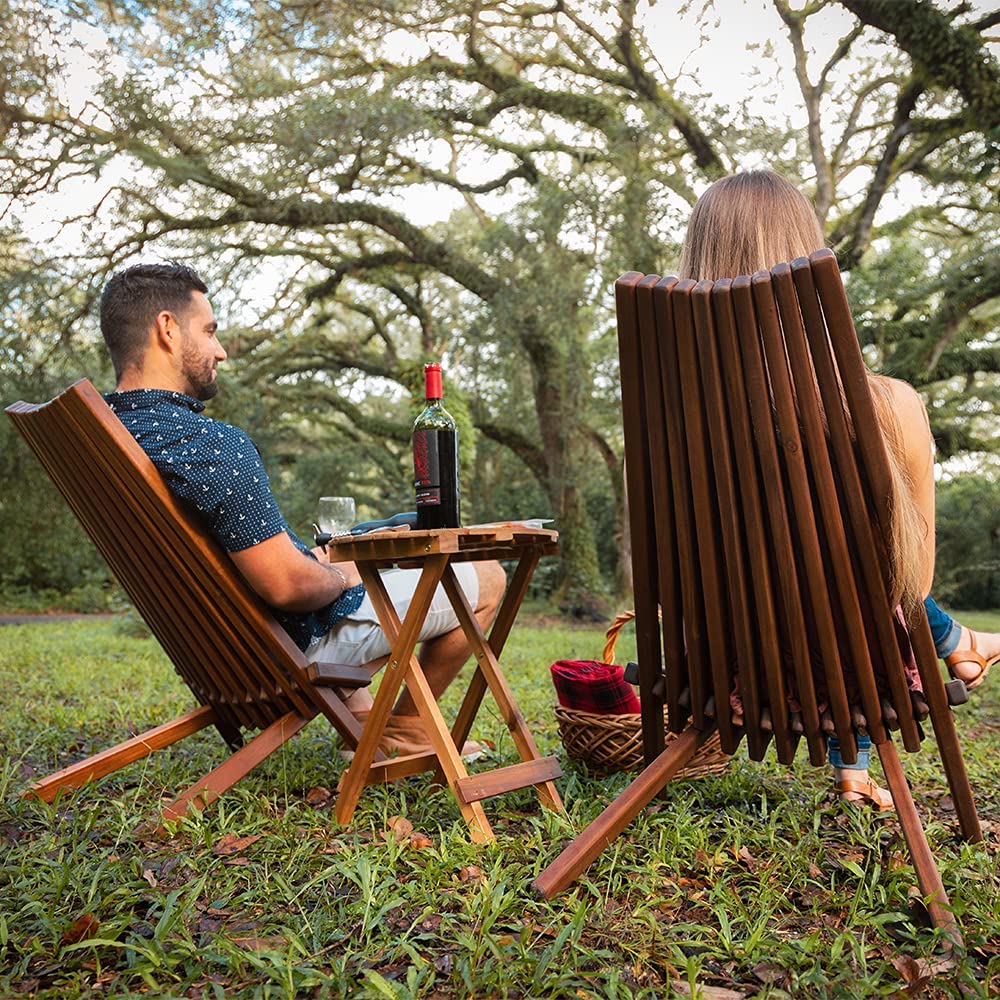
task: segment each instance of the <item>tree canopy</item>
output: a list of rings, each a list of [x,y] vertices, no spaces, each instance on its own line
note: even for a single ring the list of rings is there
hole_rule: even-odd
[[[557,517],[563,543],[562,586],[571,607],[584,608],[621,573],[624,506],[611,283],[625,269],[670,272],[691,204],[709,181],[746,165],[771,164],[807,189],[844,268],[870,363],[909,380],[926,393],[942,457],[996,453],[998,369],[995,181],[1000,85],[987,37],[997,16],[921,0],[689,5],[682,15],[708,33],[731,31],[734,6],[774,19],[774,36],[760,55],[762,66],[789,67],[800,92],[791,119],[716,101],[709,81],[668,74],[645,5],[592,0],[453,2],[449,0],[106,3],[33,2],[16,8],[0,0],[7,29],[0,75],[0,190],[16,218],[33,205],[65,205],[66,235],[44,264],[51,292],[76,304],[53,319],[47,335],[62,344],[94,338],[93,304],[109,272],[141,256],[184,257],[203,270],[226,317],[233,355],[225,413],[266,438],[266,450],[304,490],[331,473],[382,514],[409,507],[408,440],[423,361],[444,359],[449,407],[460,420],[467,496],[474,518],[542,514]],[[289,487],[291,506],[305,515],[307,499]]]

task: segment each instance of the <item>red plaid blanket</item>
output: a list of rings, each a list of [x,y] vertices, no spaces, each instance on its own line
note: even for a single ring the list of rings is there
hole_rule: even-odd
[[[550,669],[559,702],[564,708],[597,714],[634,714],[640,712],[640,703],[633,687],[623,679],[623,666],[594,661],[561,660],[552,664]]]

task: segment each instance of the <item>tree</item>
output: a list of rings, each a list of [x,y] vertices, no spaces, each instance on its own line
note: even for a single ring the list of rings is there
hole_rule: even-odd
[[[812,83],[808,32],[837,6],[817,1],[796,12],[774,0],[790,43],[809,119],[806,135],[770,128],[738,109],[713,109],[700,93],[686,96],[657,62],[633,2],[491,0],[470,6],[446,0],[403,0],[399,3],[286,2],[204,5],[177,0],[156,6],[77,4],[93,39],[110,43],[89,53],[101,82],[88,102],[75,106],[61,82],[83,29],[46,3],[15,13],[0,84],[0,117],[7,159],[0,169],[0,189],[19,204],[67,179],[89,177],[102,189],[98,212],[79,221],[82,257],[70,263],[96,287],[110,268],[144,253],[186,255],[203,264],[239,330],[237,380],[257,396],[262,422],[289,464],[301,440],[314,459],[332,448],[368,451],[358,482],[378,480],[391,498],[405,490],[408,428],[422,360],[445,358],[450,403],[468,423],[464,466],[473,468],[485,440],[524,465],[562,533],[563,585],[570,606],[586,607],[603,588],[585,495],[598,468],[623,526],[620,425],[610,286],[621,270],[667,270],[675,259],[679,229],[700,187],[760,151],[798,182],[814,173],[817,203],[845,265],[855,267],[876,243],[894,237],[879,219],[886,198],[908,175],[922,178],[927,229],[945,223],[986,232],[988,211],[977,201],[987,184],[989,99],[966,111],[960,90],[930,73],[863,20],[853,20]],[[946,357],[978,384],[989,349],[963,350],[975,331],[962,321],[950,331]],[[990,70],[977,24],[959,30],[964,52]],[[941,190],[974,192],[958,212],[934,208]],[[905,313],[894,328],[900,358],[912,353]],[[925,292],[941,276],[926,266],[919,280]],[[963,289],[979,280],[970,262]]]
[[[941,458],[996,451],[1000,433],[996,404],[1000,394],[1000,343],[996,324],[1000,271],[997,264],[996,128],[1000,121],[1000,74],[982,36],[998,16],[971,17],[965,4],[947,13],[925,0],[840,0],[859,20],[846,25],[817,72],[811,69],[807,40],[810,21],[830,16],[830,4],[812,3],[794,11],[785,0],[772,0],[785,26],[795,57],[795,72],[808,116],[808,147],[816,178],[816,206],[843,269],[850,272],[848,290],[859,333],[870,365],[914,384],[926,395]],[[901,215],[877,217],[893,191],[908,181],[915,206]],[[876,38],[884,30],[903,48],[887,58]],[[859,174],[865,181],[861,196],[843,197],[845,184],[857,187]]]
[[[6,304],[0,316],[0,377],[9,403],[17,399],[40,401],[51,397],[84,371],[105,371],[108,363],[85,344],[76,343],[69,333],[80,314],[82,294],[79,288],[60,286],[59,277],[46,269],[33,250],[15,230],[0,231],[0,300]],[[0,584],[27,591],[52,590],[63,593],[86,588],[89,607],[108,586],[108,575],[66,504],[41,467],[22,442],[11,421],[0,421],[0,537],[4,538]]]

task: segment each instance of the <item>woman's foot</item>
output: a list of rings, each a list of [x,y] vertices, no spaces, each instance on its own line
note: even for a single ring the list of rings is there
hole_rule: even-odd
[[[876,784],[869,776],[867,771],[852,769],[835,769],[835,790],[840,796],[842,801],[861,806],[870,806],[880,812],[891,811],[894,807],[890,792]]]
[[[973,690],[984,681],[991,667],[1000,660],[1000,634],[975,632],[963,626],[959,646],[955,651],[943,658],[950,676],[964,682],[968,690]]]

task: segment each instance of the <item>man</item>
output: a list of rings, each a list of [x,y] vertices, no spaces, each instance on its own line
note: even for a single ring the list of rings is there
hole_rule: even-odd
[[[199,513],[212,536],[222,545],[252,589],[263,598],[292,639],[310,658],[366,666],[373,672],[384,664],[390,649],[353,562],[330,563],[325,549],[311,549],[291,531],[279,510],[255,445],[242,430],[203,415],[204,403],[218,393],[217,365],[227,359],[205,284],[193,269],[178,263],[140,264],[114,274],[101,297],[101,329],[115,368],[117,387],[104,398],[154,462],[173,493]],[[442,588],[438,587],[422,632],[420,661],[435,697],[439,697],[467,660],[471,650]],[[506,575],[497,562],[457,564],[456,573],[482,627],[489,627],[504,593]],[[380,745],[385,752],[412,753],[428,749],[425,731],[409,693],[404,691],[396,704]],[[384,574],[385,584],[401,618],[406,614],[419,571],[397,571]],[[371,706],[371,696],[363,689],[348,699],[351,710],[362,720]],[[462,748],[467,756],[482,750],[471,741]]]

